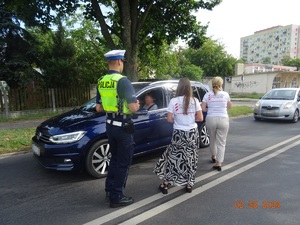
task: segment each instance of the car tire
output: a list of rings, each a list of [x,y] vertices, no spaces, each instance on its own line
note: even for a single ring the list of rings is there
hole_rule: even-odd
[[[297,123],[299,119],[299,111],[297,110],[295,110],[293,117],[294,118],[290,121],[293,123]]]
[[[200,146],[202,148],[208,147],[210,144],[210,139],[208,133],[207,126],[206,128],[205,123],[204,123],[200,126],[199,130]]]
[[[92,147],[89,150],[87,154],[85,163],[86,171],[92,176],[96,178],[102,178],[107,176],[108,169],[111,157],[111,153],[109,149],[109,146],[108,139],[103,139],[94,143]]]

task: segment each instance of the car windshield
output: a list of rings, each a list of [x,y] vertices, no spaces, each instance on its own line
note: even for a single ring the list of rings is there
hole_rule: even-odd
[[[142,89],[150,84],[150,82],[133,82],[132,84],[134,88],[136,93]]]
[[[80,110],[81,109],[84,111],[95,111],[96,105],[96,97],[94,97],[87,102],[80,106]]]
[[[95,111],[96,103],[96,97],[94,97],[87,102],[80,106],[80,109],[84,111]],[[150,82],[133,82],[132,84],[134,88],[136,93],[140,90],[149,85]]]
[[[296,92],[295,90],[273,90],[269,92],[262,97],[262,99],[266,99],[279,100],[293,100],[295,96]]]

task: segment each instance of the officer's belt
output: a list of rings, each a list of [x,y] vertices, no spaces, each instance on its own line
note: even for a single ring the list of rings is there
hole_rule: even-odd
[[[106,113],[107,117],[107,118],[112,119],[117,119],[121,120],[126,119],[130,119],[131,117],[131,115],[122,114],[116,113]]]
[[[112,125],[122,127],[125,123],[126,125],[126,123],[119,121],[115,121],[110,119],[106,119],[106,121],[107,123]]]

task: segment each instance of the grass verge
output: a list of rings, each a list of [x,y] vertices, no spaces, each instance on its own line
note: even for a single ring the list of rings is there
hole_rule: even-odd
[[[6,129],[0,130],[0,154],[15,152],[20,152],[25,150],[29,150],[31,147],[31,139],[34,135],[35,131],[35,128],[21,128],[19,129]]]
[[[257,99],[261,98],[263,95],[264,94],[250,93],[252,94],[246,93],[248,94],[244,93],[246,94],[230,94],[230,97],[233,98],[244,98]]]
[[[243,115],[248,115],[252,113],[253,113],[253,107],[245,106],[233,106],[232,108],[228,110],[229,117],[235,117]]]

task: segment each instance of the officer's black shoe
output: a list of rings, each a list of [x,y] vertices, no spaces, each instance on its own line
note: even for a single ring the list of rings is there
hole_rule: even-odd
[[[132,197],[128,197],[124,196],[117,202],[110,202],[110,207],[113,208],[124,206],[126,206],[132,204],[134,201]]]

